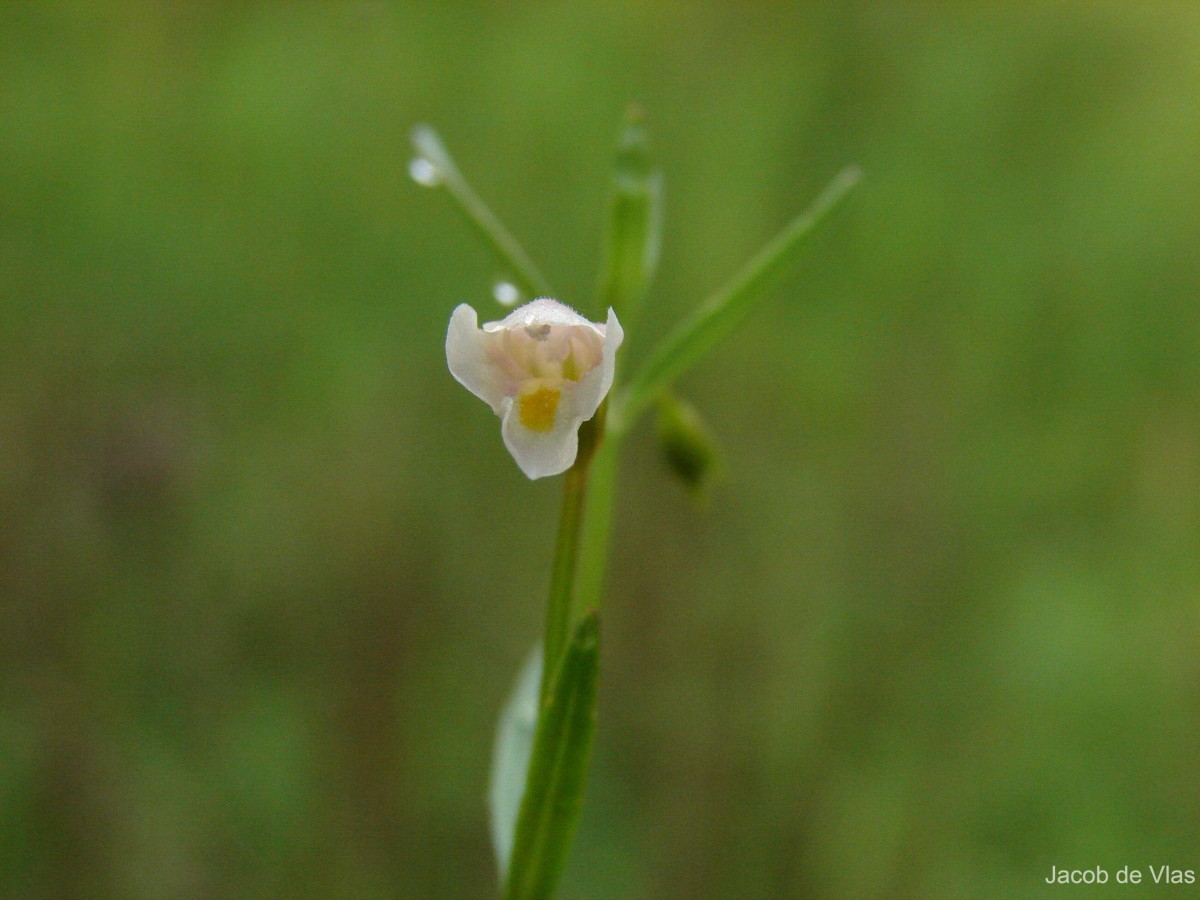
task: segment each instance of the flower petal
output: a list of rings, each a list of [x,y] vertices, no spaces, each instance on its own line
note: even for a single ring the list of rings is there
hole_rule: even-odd
[[[494,338],[478,328],[478,319],[475,310],[467,304],[460,304],[454,311],[451,317],[446,338],[446,352],[448,367],[453,377],[473,394],[491,406],[498,415],[502,412],[501,406],[506,394],[506,386],[502,371],[493,362],[489,347]]]
[[[550,298],[538,298],[516,309],[500,322],[486,323],[483,327],[485,331],[510,330],[539,325],[550,325],[587,326],[598,330],[598,326],[562,303]]]
[[[579,417],[581,422],[592,418],[599,406],[610,390],[613,382],[615,366],[615,355],[623,340],[623,330],[611,307],[605,325],[592,326],[603,330],[605,338],[600,362],[580,379],[573,393],[569,413]]]
[[[480,329],[476,312],[468,304],[460,304],[452,314],[446,338],[447,363],[453,376],[501,417],[503,442],[525,475],[533,479],[559,474],[569,469],[577,457],[579,425],[592,418],[612,386],[616,353],[623,339],[623,331],[612,308],[605,324],[593,323],[559,302],[541,297],[514,311],[502,321],[485,323]]]
[[[524,474],[531,480],[560,474],[570,468],[576,458],[578,447],[578,430],[581,423],[579,418],[565,414],[565,410],[558,410],[553,429],[547,432],[534,431],[525,427],[521,422],[517,404],[512,397],[503,400],[502,423],[502,434],[505,445]]]

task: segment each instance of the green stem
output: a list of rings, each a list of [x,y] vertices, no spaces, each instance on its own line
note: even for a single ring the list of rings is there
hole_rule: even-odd
[[[564,475],[564,492],[552,571],[545,631],[544,662],[540,696],[542,709],[548,701],[558,664],[566,645],[571,629],[574,581],[587,492],[588,466],[576,464]]]
[[[599,656],[597,612],[593,606],[581,610],[576,602],[579,561],[595,551],[585,536],[596,529],[585,524],[591,516],[587,501],[590,470],[603,436],[607,406],[602,403],[595,416],[581,426],[575,464],[564,474],[563,497],[548,601],[536,730],[529,753],[519,811],[514,822],[510,858],[500,860],[505,900],[539,900],[550,897],[561,874],[579,816],[594,733]]]
[[[610,432],[595,454],[591,467],[590,498],[582,524],[576,574],[574,603],[576,617],[600,607],[610,538],[619,441]]]

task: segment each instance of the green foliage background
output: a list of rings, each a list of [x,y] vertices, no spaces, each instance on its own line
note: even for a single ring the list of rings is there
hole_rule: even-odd
[[[407,180],[408,129],[427,120],[571,304],[590,302],[616,125],[630,100],[643,104],[668,189],[663,266],[625,364],[748,258],[846,163],[860,163],[866,178],[762,315],[679,386],[705,413],[726,449],[725,479],[701,515],[667,476],[645,424],[628,441],[617,502],[597,755],[565,898],[1035,897],[1051,867],[1200,867],[1200,215],[1200,8],[1183,2],[1018,4],[625,2],[605,4],[7,4],[0,8],[0,891],[6,898],[487,897],[495,890],[483,800],[495,717],[542,619],[558,485],[525,481],[503,449],[494,417],[447,375],[442,344],[450,309],[463,300],[490,314],[491,262],[444,200]]]

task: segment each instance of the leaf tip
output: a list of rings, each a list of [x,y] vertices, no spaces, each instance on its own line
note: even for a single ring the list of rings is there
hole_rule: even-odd
[[[410,130],[410,141],[415,151],[432,162],[438,162],[445,154],[445,150],[437,131],[427,123],[418,123]]]

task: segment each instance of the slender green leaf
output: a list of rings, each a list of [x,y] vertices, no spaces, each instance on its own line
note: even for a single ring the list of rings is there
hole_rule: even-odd
[[[613,307],[628,329],[636,317],[641,300],[657,269],[661,244],[662,220],[662,172],[651,162],[640,108],[633,106],[627,112],[618,145],[611,181],[607,223],[604,240],[603,265],[599,283],[597,317],[602,319],[607,308]]]
[[[597,614],[593,611],[582,619],[573,636],[554,681],[554,687],[540,714],[503,895],[506,900],[543,900],[552,896],[561,874],[580,813],[594,733],[598,681],[599,633]]]
[[[860,178],[860,171],[854,166],[839,173],[807,210],[795,219],[775,238],[734,278],[704,302],[661,342],[634,376],[610,413],[610,429],[626,431],[646,407],[654,402],[660,393],[737,327],[766,296],[769,288],[795,258],[805,239],[826,214],[835,208]]]
[[[417,125],[410,136],[417,156],[410,169],[417,181],[425,185],[445,187],[469,222],[488,245],[516,287],[529,299],[538,296],[549,296],[553,293],[546,279],[517,241],[485,204],[462,174],[434,129],[427,125]]]
[[[489,796],[491,834],[499,872],[500,884],[505,882],[520,805],[524,790],[535,732],[542,667],[542,647],[537,644],[520,670],[512,692],[501,713],[494,746]]]

